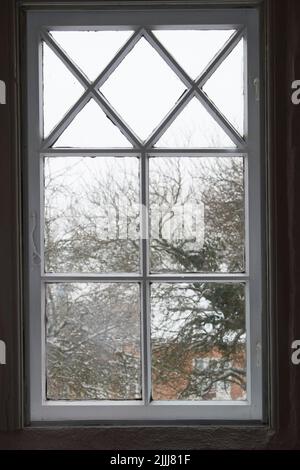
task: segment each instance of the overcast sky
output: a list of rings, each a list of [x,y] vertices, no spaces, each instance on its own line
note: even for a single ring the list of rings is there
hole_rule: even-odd
[[[143,141],[147,138],[175,104],[186,88],[183,83],[147,41],[142,37],[135,46],[103,85],[100,90],[125,121]],[[131,35],[133,31],[55,31],[51,34],[69,56],[90,80],[94,80]],[[198,76],[234,32],[230,30],[206,31],[173,30],[153,31],[157,37],[193,79]],[[85,90],[49,47],[44,44],[44,131],[46,137]],[[235,145],[204,109],[198,100],[194,98],[157,144],[162,147],[185,146],[198,147],[214,147],[216,138],[218,145],[225,147],[234,147]],[[239,132],[243,135],[243,45],[241,41],[204,86],[204,90],[224,114],[235,126]],[[108,120],[96,102],[90,101],[54,145],[60,147],[131,147],[131,145],[118,129]],[[189,133],[189,141],[185,138]]]

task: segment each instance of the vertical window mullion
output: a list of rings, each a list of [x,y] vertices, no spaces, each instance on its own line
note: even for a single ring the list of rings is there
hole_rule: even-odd
[[[39,169],[40,173],[39,190],[39,203],[40,207],[39,212],[39,218],[40,222],[39,227],[39,232],[40,272],[40,284],[41,288],[40,293],[40,301],[41,313],[40,317],[41,327],[41,359],[42,357],[41,366],[41,386],[42,400],[46,400],[47,388],[46,365],[46,321],[47,323],[46,314],[46,282],[42,278],[46,272],[45,265],[45,176],[45,158],[41,153],[39,156]]]
[[[251,352],[252,345],[251,328],[251,314],[250,295],[251,283],[248,279],[245,285],[245,320],[246,342],[246,394],[248,402],[251,403],[253,399],[252,394],[252,364],[253,358]]]
[[[40,167],[40,180],[39,185],[40,199],[40,208],[39,221],[40,219],[39,229],[38,233],[39,233],[40,246],[39,250],[40,258],[40,273],[42,277],[45,273],[45,176],[44,178],[45,172],[45,160],[44,156],[40,154],[39,169]]]
[[[250,236],[249,229],[250,225],[249,202],[249,180],[248,161],[249,163],[248,155],[244,155],[243,159],[244,165],[244,215],[244,226],[245,248],[244,255],[245,259],[244,263],[245,269],[246,274],[249,275],[250,269],[249,270],[250,252]]]
[[[261,240],[263,205],[264,197],[261,186],[261,176],[262,163],[260,159],[261,151],[261,122],[260,118],[261,102],[256,81],[260,79],[260,63],[258,53],[260,36],[259,27],[254,10],[248,17],[247,33],[245,42],[247,62],[246,84],[247,96],[245,104],[248,122],[247,128],[248,134],[248,185],[249,254],[249,307],[251,318],[248,327],[248,335],[250,362],[248,370],[251,378],[251,406],[261,415],[263,407],[262,394],[262,328],[266,327],[265,320],[262,316],[263,308],[262,275],[264,264],[264,245]]]
[[[141,310],[142,314],[141,331],[142,357],[142,368],[143,400],[146,406],[150,403],[151,397],[151,356],[150,333],[150,284],[148,274],[149,276],[149,230],[149,163],[147,155],[144,150],[141,155],[140,168],[141,202],[141,244],[142,248],[141,252],[141,269],[142,273],[141,294]]]

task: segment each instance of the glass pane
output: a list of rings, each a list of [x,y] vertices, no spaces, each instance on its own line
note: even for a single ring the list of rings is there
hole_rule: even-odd
[[[151,236],[150,246],[151,252],[151,272],[244,272],[245,213],[244,208],[244,170],[243,157],[203,157],[199,158],[177,157],[150,158],[150,190]]]
[[[197,78],[234,32],[234,30],[165,30],[152,31],[160,41],[177,61],[193,79]]]
[[[243,284],[217,283],[193,283],[187,284],[166,283],[151,285],[151,303],[152,373],[153,385],[152,390],[154,400],[246,400],[246,343],[245,320],[245,288]]]
[[[43,97],[44,113],[43,117],[44,125],[44,138],[48,135],[53,128],[63,117],[71,107],[79,98],[83,94],[84,89],[74,76],[68,70],[63,63],[49,47],[43,42]]]
[[[139,271],[139,162],[136,157],[125,158],[103,157],[92,158],[86,157],[56,157],[54,158],[45,158],[45,211],[44,215],[45,223],[45,270],[49,272],[135,272]]]
[[[146,139],[149,135],[174,105],[183,92],[185,88],[183,84],[174,73],[171,69],[146,40],[142,38],[101,88],[101,91],[127,123],[138,135],[142,139]]]
[[[117,52],[131,35],[133,31],[51,31],[51,35],[60,46],[90,80],[92,81],[96,79],[100,73],[113,58]]]
[[[231,53],[222,63],[204,86],[203,89],[224,115],[236,128],[243,137],[244,133],[244,42],[242,39]]]
[[[56,148],[70,147],[77,148],[103,148],[107,147],[116,148],[132,147],[131,143],[126,138],[105,114],[96,102],[92,98],[78,114],[62,134],[53,146]]]
[[[140,317],[139,288],[138,284],[96,283],[61,283],[46,285],[46,352],[47,400],[130,400],[141,399],[140,333]]]
[[[236,146],[223,130],[210,115],[202,105],[197,98],[193,98],[185,107],[155,145],[155,147],[192,148],[232,148]]]

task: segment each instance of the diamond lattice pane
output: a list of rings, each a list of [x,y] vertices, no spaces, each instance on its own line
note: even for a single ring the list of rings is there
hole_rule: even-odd
[[[192,78],[196,78],[204,69],[227,41],[234,32],[234,30],[163,30],[152,31],[159,40]]]
[[[193,98],[182,111],[155,145],[155,147],[194,148],[231,148],[236,146],[223,130],[210,115],[199,101],[197,98]]]
[[[83,108],[59,138],[54,145],[54,147],[96,148],[113,147],[111,148],[126,147],[132,147],[132,146],[120,131],[105,114],[95,101],[92,98],[87,105]]]
[[[81,85],[52,50],[43,42],[43,111],[44,133],[45,138],[53,128],[63,117],[70,108],[78,99],[82,94],[84,90]]]
[[[175,104],[177,100],[183,92],[185,88],[183,84],[166,63],[146,40],[142,38],[122,62],[100,90],[126,122],[141,139],[145,140]]]
[[[117,52],[123,45],[133,32],[131,31],[52,31],[51,34],[54,39],[66,53],[90,80],[95,80],[100,73],[113,58]]]
[[[242,39],[229,55],[222,63],[206,83],[203,88],[205,92],[216,105],[224,115],[236,128],[243,137],[244,133],[244,42]]]

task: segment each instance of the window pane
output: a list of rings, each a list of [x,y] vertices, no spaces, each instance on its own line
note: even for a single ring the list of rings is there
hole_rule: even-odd
[[[63,63],[49,47],[43,42],[43,107],[44,137],[46,137],[54,127],[63,117],[71,107],[79,98],[82,94],[84,90],[82,86],[66,67]]]
[[[100,90],[132,129],[136,132],[141,139],[146,139],[149,135],[175,104],[183,92],[185,88],[183,84],[171,69],[146,40],[142,38],[133,49],[125,58],[101,88]]]
[[[46,340],[47,362],[46,366],[47,376],[47,400],[53,400],[128,400],[141,399],[140,335],[140,317],[139,288],[137,284],[60,283],[46,285]]]
[[[244,42],[242,39],[230,54],[222,63],[204,86],[203,89],[229,121],[234,125],[241,135],[244,135]]]
[[[135,272],[139,271],[139,171],[139,161],[136,157],[128,158],[100,157],[95,158],[83,157],[57,157],[53,158],[45,158],[45,227],[45,271],[50,272]]]
[[[193,98],[184,108],[155,145],[155,147],[187,148],[233,148],[237,146],[233,142],[211,116],[202,105],[197,98]]]
[[[150,158],[150,176],[151,268],[152,272],[244,272],[245,213],[244,206],[244,168],[243,157],[206,157],[198,158],[178,157]]]
[[[114,148],[129,148],[133,146],[130,143],[117,127],[112,122],[105,114],[96,102],[92,98],[85,107],[81,110],[55,143],[52,147],[56,148],[61,147],[86,148],[103,148],[107,147]]]
[[[152,31],[162,43],[179,63],[193,79],[197,78],[200,74],[207,66],[213,58],[234,32],[234,30],[164,30]]]
[[[185,284],[168,283],[151,285],[151,321],[153,400],[246,400],[246,344],[245,321],[245,288],[243,284],[217,283],[198,283]]]
[[[111,61],[117,52],[123,45],[133,32],[131,31],[52,31],[51,35],[67,54],[78,66],[87,77],[91,80],[95,80],[108,63]]]

